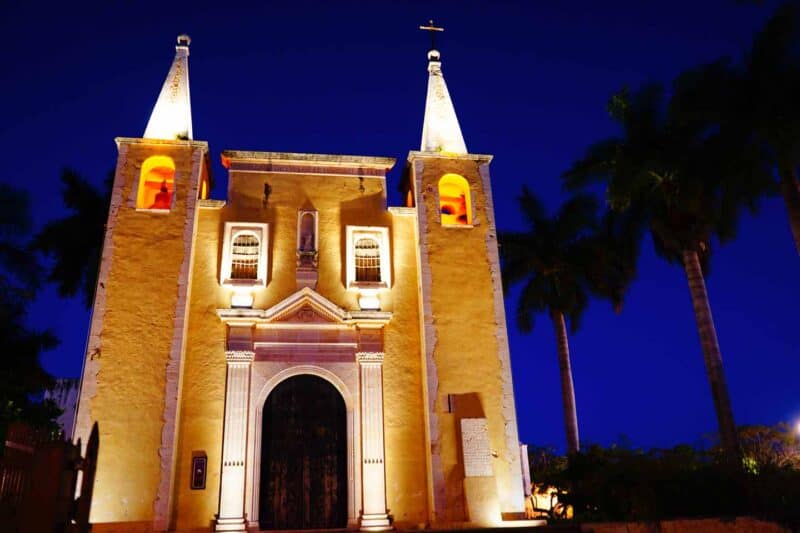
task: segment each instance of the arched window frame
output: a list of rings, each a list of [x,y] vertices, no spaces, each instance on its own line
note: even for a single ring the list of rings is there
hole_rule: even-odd
[[[391,288],[391,266],[388,227],[360,226],[347,226],[346,231],[346,288]],[[356,262],[355,245],[361,238],[368,238],[373,239],[378,243],[380,260],[380,281],[356,281]]]
[[[437,195],[437,201],[439,221],[443,227],[452,228],[472,228],[474,225],[474,209],[472,201],[472,191],[469,183],[463,176],[453,173],[446,173],[438,180],[436,189]],[[458,186],[465,192],[465,207],[467,218],[466,224],[458,223],[446,223],[441,213],[442,204],[441,191],[443,185],[448,185],[453,184]]]
[[[174,161],[171,157],[164,155],[154,155],[145,159],[141,164],[135,198],[134,198],[136,210],[140,211],[159,212],[168,213],[174,205],[176,194],[175,180],[176,174],[176,169]],[[166,209],[162,208],[153,208],[149,207],[150,201],[145,201],[146,195],[146,184],[151,170],[160,167],[164,167],[172,169],[172,174],[169,178],[165,180],[169,185],[170,193],[170,208]]]
[[[267,282],[268,247],[268,224],[260,223],[228,222],[225,224],[220,275],[220,283],[224,286],[234,287],[249,286],[266,286]],[[232,277],[232,268],[233,254],[232,249],[235,239],[242,235],[252,235],[259,241],[259,250],[257,262],[257,279],[236,279]]]

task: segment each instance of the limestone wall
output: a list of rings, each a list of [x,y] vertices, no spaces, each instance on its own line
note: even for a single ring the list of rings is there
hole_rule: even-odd
[[[426,520],[425,464],[417,293],[416,254],[413,216],[393,215],[385,208],[385,183],[382,178],[326,175],[230,171],[228,200],[225,205],[213,207],[210,201],[200,208],[194,255],[194,265],[182,397],[176,494],[177,525],[183,529],[207,527],[218,509],[219,483],[225,383],[225,327],[215,313],[217,308],[230,308],[230,290],[218,283],[224,222],[257,222],[269,224],[267,287],[255,289],[254,308],[268,308],[297,291],[295,274],[297,213],[300,208],[317,210],[319,214],[319,279],[316,291],[345,309],[357,310],[356,293],[345,290],[345,229],[347,225],[389,227],[393,269],[391,290],[381,295],[382,310],[394,312],[394,316],[386,329],[384,375],[387,489],[388,509],[399,524],[417,524]],[[192,452],[202,450],[208,455],[208,476],[205,490],[190,490],[190,472]],[[269,183],[270,195],[264,203],[264,183]]]
[[[165,428],[168,435],[170,420],[165,419],[165,398],[168,380],[167,367],[176,354],[176,328],[183,328],[179,302],[186,280],[180,277],[187,264],[189,251],[186,234],[194,225],[193,213],[198,179],[197,164],[202,164],[206,148],[205,143],[120,140],[120,154],[115,181],[83,381],[76,436],[85,439],[93,421],[99,422],[100,446],[91,517],[91,522],[153,521],[154,502],[161,481]],[[141,162],[155,153],[173,158],[176,167],[174,204],[169,212],[137,211],[134,206]]]
[[[437,521],[458,522],[469,520],[464,491],[464,473],[460,445],[460,420],[464,418],[488,418],[490,444],[494,458],[492,463],[501,510],[505,512],[522,511],[522,491],[511,380],[496,249],[488,176],[482,176],[480,167],[489,161],[478,156],[448,157],[412,153],[411,160],[420,228],[421,266],[426,359],[430,416],[431,459]],[[438,180],[446,173],[460,174],[469,182],[474,215],[473,227],[443,227],[439,221]]]

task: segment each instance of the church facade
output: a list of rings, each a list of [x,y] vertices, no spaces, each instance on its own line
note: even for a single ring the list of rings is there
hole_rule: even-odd
[[[404,206],[387,207],[386,174],[396,163],[393,158],[227,150],[220,154],[229,179],[226,200],[211,199],[210,151],[206,142],[193,140],[188,79],[189,37],[180,36],[174,60],[142,138],[117,138],[118,158],[75,426],[75,436],[85,442],[94,423],[99,424],[100,446],[91,515],[96,531],[251,530],[350,528],[372,531],[413,528],[498,525],[520,517],[524,509],[523,483],[489,173],[491,157],[467,152],[435,49],[429,52],[429,79],[421,148],[409,153],[403,180]]]

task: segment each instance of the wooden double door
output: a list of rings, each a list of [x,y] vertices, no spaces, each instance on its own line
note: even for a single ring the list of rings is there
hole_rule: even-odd
[[[308,529],[343,528],[347,526],[347,459],[346,408],[339,391],[326,380],[312,375],[299,375],[283,381],[271,392],[264,405],[263,417],[260,478],[259,525],[261,529]]]

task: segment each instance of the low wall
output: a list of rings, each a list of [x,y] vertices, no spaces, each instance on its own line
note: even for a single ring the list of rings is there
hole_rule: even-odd
[[[714,533],[780,533],[789,532],[790,530],[774,523],[763,521],[748,517],[740,517],[733,519],[723,519],[719,518],[674,520],[655,522],[632,522],[590,523],[582,524],[580,528],[582,532],[591,533],[676,533],[691,532]]]

